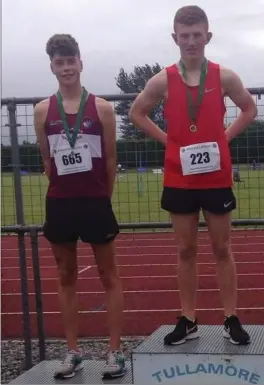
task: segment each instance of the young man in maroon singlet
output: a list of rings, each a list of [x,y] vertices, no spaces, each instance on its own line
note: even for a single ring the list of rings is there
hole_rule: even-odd
[[[164,344],[183,344],[186,340],[198,337],[198,329],[195,311],[197,283],[196,261],[197,249],[197,237],[199,213],[202,209],[209,231],[213,252],[216,262],[218,283],[224,310],[224,336],[234,344],[248,344],[251,338],[242,326],[236,313],[237,295],[237,283],[235,263],[230,248],[231,213],[236,207],[236,200],[232,190],[232,168],[228,143],[247,128],[257,114],[256,106],[250,94],[244,87],[239,77],[231,70],[207,60],[205,56],[205,47],[210,41],[212,37],[205,12],[197,6],[186,6],[178,10],[175,16],[173,38],[180,50],[181,57],[179,62],[163,70],[149,81],[144,90],[134,102],[130,111],[130,117],[135,126],[144,130],[146,134],[159,141],[166,147],[164,171],[164,188],[161,201],[162,208],[170,213],[174,231],[178,240],[178,275],[182,313],[173,331],[164,337]],[[148,117],[150,111],[161,100],[165,100],[164,113],[168,128],[166,133],[157,127]],[[242,112],[225,132],[224,117],[225,113],[224,96],[228,96]]]
[[[44,235],[50,242],[58,268],[59,297],[68,347],[68,354],[53,375],[57,378],[70,378],[81,368],[82,355],[77,345],[78,331],[78,318],[76,288],[77,274],[77,252],[76,247],[78,238],[91,244],[97,265],[100,278],[106,294],[110,339],[109,355],[102,375],[107,378],[122,376],[125,371],[124,356],[120,349],[123,309],[123,296],[115,259],[115,249],[114,240],[119,231],[119,227],[112,209],[111,200],[116,174],[116,122],[112,107],[108,102],[89,93],[82,87],[80,79],[82,64],[78,43],[69,35],[54,35],[47,43],[46,51],[51,61],[51,69],[58,81],[58,92],[36,105],[34,113],[35,129],[49,183],[46,200],[46,220],[44,226]]]

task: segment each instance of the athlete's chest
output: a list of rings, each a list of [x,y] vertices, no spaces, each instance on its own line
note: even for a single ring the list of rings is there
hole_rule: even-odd
[[[198,71],[190,72],[186,71],[185,78],[183,75],[181,71],[179,71],[179,74],[182,81],[186,86],[195,87],[199,86],[201,78],[201,72],[200,70],[196,70]]]
[[[78,131],[78,136],[89,134],[101,134],[102,128],[100,123],[97,117],[92,114],[87,114],[87,113],[82,116],[80,127]],[[47,118],[46,125],[46,131],[47,135],[57,135],[66,136],[65,125],[63,119],[59,116],[51,116]],[[66,114],[66,119],[67,125],[71,134],[73,134],[76,123],[77,115],[75,114]]]

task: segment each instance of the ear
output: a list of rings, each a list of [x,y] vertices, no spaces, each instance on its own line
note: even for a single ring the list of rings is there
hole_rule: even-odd
[[[50,68],[52,73],[54,74],[54,72],[53,67],[51,62],[50,64]]]
[[[211,40],[213,35],[212,32],[208,32],[207,35],[207,45]]]
[[[81,71],[83,71],[83,62],[84,61],[80,60]]]
[[[175,43],[178,45],[178,42],[176,33],[172,33],[171,35]]]

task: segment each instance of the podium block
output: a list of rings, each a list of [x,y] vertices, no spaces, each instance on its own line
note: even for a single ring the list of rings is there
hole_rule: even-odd
[[[200,337],[195,340],[189,340],[185,344],[176,346],[164,346],[163,340],[165,335],[171,331],[176,326],[163,325],[132,352],[132,383],[137,384],[158,384],[197,385],[249,385],[253,384],[264,385],[264,326],[254,325],[246,325],[245,328],[250,333],[251,339],[251,343],[246,346],[239,346],[231,344],[228,340],[223,337],[223,326],[203,325],[199,326]]]
[[[123,377],[112,380],[103,380],[101,377],[101,372],[104,365],[104,361],[88,360],[83,360],[83,369],[76,374],[73,378],[67,379],[58,380],[54,379],[53,375],[56,368],[59,363],[59,360],[51,360],[47,361],[43,361],[36,365],[32,368],[15,379],[9,384],[65,384],[63,385],[72,384],[131,384],[131,365],[130,361],[126,363],[127,369],[127,373]]]

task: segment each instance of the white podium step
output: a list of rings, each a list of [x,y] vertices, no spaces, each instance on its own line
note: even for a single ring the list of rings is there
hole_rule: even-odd
[[[54,380],[53,374],[56,368],[60,361],[54,360],[49,361],[43,361],[36,365],[32,368],[15,379],[9,384],[78,384],[132,384],[131,375],[131,364],[129,360],[126,364],[127,368],[127,373],[122,378],[111,380],[102,380],[101,376],[101,372],[104,365],[104,361],[86,360],[83,361],[83,369],[74,376],[73,378],[60,380]]]
[[[246,385],[253,384],[264,385],[264,326],[252,325],[245,326],[251,337],[251,343],[246,346],[236,346],[231,344],[228,340],[223,338],[223,327],[210,325],[203,326],[199,326],[200,337],[196,340],[189,341],[185,344],[177,346],[164,346],[163,340],[165,335],[173,330],[174,326],[164,325],[159,328],[148,338],[132,352],[132,383],[137,384],[166,384],[189,385]]]
[[[59,361],[43,361],[11,382],[13,384],[117,384],[154,384],[201,385],[247,385],[251,384],[264,385],[264,326],[254,325],[245,326],[251,336],[251,343],[246,346],[235,346],[222,337],[223,326],[199,326],[200,338],[178,346],[164,346],[163,337],[173,329],[174,325],[164,325],[158,329],[132,352],[132,362],[126,361],[127,372],[124,377],[113,380],[102,380],[100,375],[105,361],[96,361],[84,360],[84,369],[71,379],[58,381],[53,378],[53,373]]]

